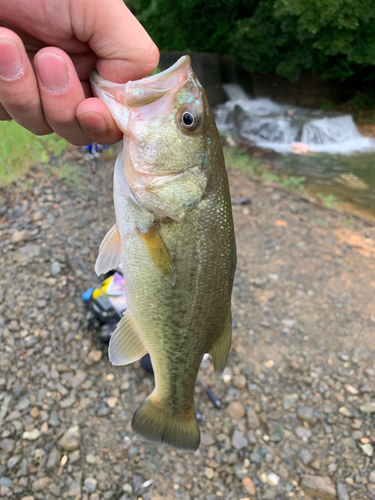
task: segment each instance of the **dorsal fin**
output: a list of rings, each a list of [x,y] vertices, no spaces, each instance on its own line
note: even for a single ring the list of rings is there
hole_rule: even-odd
[[[95,266],[95,270],[98,276],[105,273],[109,271],[117,268],[121,261],[121,244],[120,235],[118,229],[117,222],[108,232],[104,238],[99,248],[99,254]]]

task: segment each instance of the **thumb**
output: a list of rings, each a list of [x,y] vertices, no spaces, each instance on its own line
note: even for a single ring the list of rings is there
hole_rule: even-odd
[[[117,83],[124,83],[130,80],[140,79],[153,72],[159,62],[159,51],[147,32],[121,0],[82,0],[80,4],[86,32],[89,37],[88,43],[91,49],[98,57],[97,70],[102,77]]]

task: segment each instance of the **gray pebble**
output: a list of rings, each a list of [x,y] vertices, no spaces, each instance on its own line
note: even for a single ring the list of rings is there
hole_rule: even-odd
[[[307,465],[312,461],[313,457],[310,452],[306,450],[302,450],[299,454],[299,458],[300,458],[304,465]]]
[[[247,442],[248,444],[246,437],[241,434],[238,430],[235,430],[235,431],[232,438],[232,443],[235,448],[239,450],[247,446]]]
[[[337,491],[338,499],[341,500],[350,500],[350,498],[346,488],[344,484],[340,482],[338,482],[337,485]]]

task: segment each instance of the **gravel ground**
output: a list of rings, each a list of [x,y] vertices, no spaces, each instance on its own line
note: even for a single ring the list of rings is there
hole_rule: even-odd
[[[0,227],[0,498],[29,500],[56,499],[94,500],[253,499],[321,498],[326,499],[375,499],[375,227],[314,205],[284,190],[258,183],[238,171],[230,171],[238,249],[238,264],[233,297],[234,326],[232,352],[222,380],[215,381],[210,361],[206,361],[200,373],[226,405],[224,410],[215,409],[198,384],[196,390],[196,404],[201,415],[202,445],[194,454],[148,444],[131,433],[130,417],[152,388],[153,379],[136,364],[123,368],[110,366],[105,346],[98,343],[98,330],[89,329],[81,293],[95,282],[94,265],[100,240],[115,221],[110,189],[113,160],[100,159],[98,173],[92,175],[88,159],[78,150],[50,163],[53,173],[35,169],[26,179],[28,194],[20,188],[0,194]]]

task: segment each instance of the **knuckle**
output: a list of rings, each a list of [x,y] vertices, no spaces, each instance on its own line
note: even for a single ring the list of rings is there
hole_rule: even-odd
[[[26,92],[22,91],[18,91],[13,93],[11,92],[4,93],[1,100],[5,108],[12,110],[12,115],[14,110],[18,110],[22,111],[22,114],[28,114],[32,110],[40,106],[39,95],[35,95],[35,93]]]

